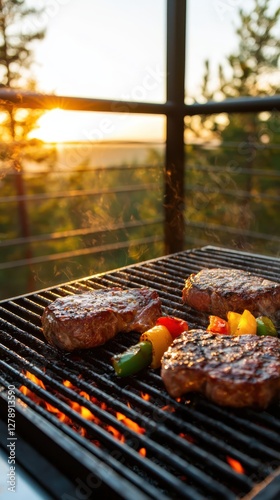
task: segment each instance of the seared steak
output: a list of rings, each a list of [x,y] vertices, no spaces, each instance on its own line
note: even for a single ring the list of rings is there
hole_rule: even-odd
[[[280,339],[268,336],[259,337],[254,335],[230,336],[210,333],[200,329],[196,329],[181,334],[173,343],[163,356],[161,374],[164,383],[169,394],[174,397],[178,397],[188,392],[200,392],[219,405],[235,407],[242,407],[249,406],[265,408],[274,400],[280,399]]]
[[[240,270],[232,269],[214,268],[212,269],[204,269],[196,274],[191,274],[186,281],[182,294],[183,302],[197,310],[202,311],[225,318],[228,311],[232,311],[241,313],[247,308],[254,316],[265,315],[269,316],[276,321],[280,319],[280,284],[263,278],[252,275],[251,273]]]
[[[46,307],[42,316],[42,323],[44,336],[50,343],[64,350],[71,351],[75,349],[84,349],[94,347],[102,344],[120,332],[136,331],[141,333],[155,325],[156,320],[161,314],[161,303],[157,292],[147,288],[132,289],[110,288],[59,298]]]

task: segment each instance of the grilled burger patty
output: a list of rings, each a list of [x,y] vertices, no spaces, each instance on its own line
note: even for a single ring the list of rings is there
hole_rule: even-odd
[[[240,270],[232,269],[214,268],[212,269],[204,269],[196,274],[191,274],[186,281],[182,294],[183,302],[197,310],[220,316],[226,318],[227,311],[233,311],[241,313],[247,308],[254,316],[263,315],[269,316],[276,321],[280,321],[280,284],[263,278],[252,275],[251,273]]]
[[[280,399],[280,339],[268,336],[259,337],[254,335],[233,336],[214,334],[201,329],[195,329],[183,333],[175,340],[163,356],[161,374],[164,383],[169,394],[174,397],[179,397],[188,392],[200,392],[219,405],[235,407],[242,407],[249,406],[265,408],[274,400]]]
[[[44,309],[42,319],[43,333],[48,342],[64,350],[71,351],[75,349],[82,349],[91,348],[102,344],[120,332],[136,331],[141,333],[153,326],[161,313],[161,302],[156,291],[144,287],[136,289],[107,288],[75,295],[72,295],[57,299]]]

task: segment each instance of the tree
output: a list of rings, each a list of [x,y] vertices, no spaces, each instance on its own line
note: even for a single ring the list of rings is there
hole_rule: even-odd
[[[262,217],[256,216],[259,209],[254,201],[255,193],[261,193],[264,188],[268,189],[272,198],[276,193],[276,187],[274,179],[265,182],[262,177],[253,174],[256,169],[271,169],[276,160],[273,152],[273,144],[279,142],[279,126],[277,126],[277,112],[273,113],[251,113],[241,114],[233,113],[222,120],[220,116],[202,117],[196,125],[189,119],[190,128],[197,136],[208,133],[208,137],[217,139],[220,143],[220,148],[212,159],[216,165],[220,164],[226,167],[233,165],[231,177],[227,177],[228,183],[232,182],[231,191],[235,183],[236,191],[243,192],[243,196],[233,202],[230,209],[228,200],[223,200],[223,223],[227,225],[234,214],[237,228],[248,230],[257,219],[260,227]],[[218,84],[215,88],[211,88],[211,74],[209,61],[205,61],[205,72],[201,88],[201,93],[206,100],[219,100],[228,98],[265,96],[279,93],[280,53],[279,23],[280,19],[280,7],[272,10],[270,0],[254,0],[252,10],[239,9],[238,25],[235,30],[238,43],[236,51],[228,56],[225,64],[220,64],[218,70]],[[271,214],[273,202],[266,201],[262,205],[271,220]],[[244,242],[242,236],[235,241],[237,246],[242,246]],[[263,227],[258,229],[265,233],[267,229],[267,223],[263,221]],[[216,178],[214,174],[211,179],[215,182]],[[276,232],[277,226],[270,228]],[[242,175],[242,170],[248,173]],[[274,221],[278,218],[275,213]]]
[[[46,34],[44,29],[37,29],[38,19],[43,13],[42,9],[26,7],[26,0],[0,0],[0,63],[1,87],[6,87],[10,89],[29,90],[36,90],[36,84],[32,77],[31,69],[33,62],[33,57],[32,46],[36,40],[42,40]],[[28,134],[33,128],[41,112],[14,109],[6,103],[2,103],[2,107],[4,106],[1,123],[2,135],[6,142],[13,141],[11,142],[26,140]],[[26,18],[30,21],[28,24],[28,33],[24,27]],[[17,168],[16,160],[12,157],[12,165]]]
[[[44,9],[32,7],[28,7],[26,0],[0,0],[0,65],[1,87],[18,90],[36,90],[36,83],[32,77],[33,51],[34,42],[43,39],[45,35],[45,28],[37,28],[40,17],[43,13]],[[30,234],[29,222],[27,206],[24,197],[26,191],[23,174],[24,162],[27,158],[39,161],[45,160],[45,154],[39,154],[31,147],[34,142],[28,138],[28,134],[36,125],[37,120],[41,116],[42,111],[35,110],[17,109],[7,102],[1,103],[0,125],[2,140],[0,144],[0,158],[2,170],[2,176],[7,172],[12,170],[15,186],[15,192],[19,198],[18,205],[18,219],[19,235],[24,238],[28,238]],[[27,244],[25,258],[31,257],[31,248]]]

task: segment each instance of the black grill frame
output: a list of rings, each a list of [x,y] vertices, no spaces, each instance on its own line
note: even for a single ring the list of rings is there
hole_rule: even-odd
[[[7,414],[7,387],[14,383],[17,397],[16,418],[20,460],[27,469],[38,477],[35,467],[42,460],[49,471],[53,466],[58,473],[48,472],[57,479],[52,485],[48,476],[39,478],[47,490],[57,498],[66,498],[67,492],[77,493],[78,483],[87,485],[96,499],[107,494],[112,498],[166,498],[212,499],[263,498],[278,498],[280,491],[280,477],[277,470],[280,466],[280,434],[279,403],[264,411],[247,410],[233,410],[219,407],[197,395],[189,395],[178,402],[166,394],[158,371],[149,370],[137,377],[121,380],[114,375],[110,362],[111,355],[136,342],[139,334],[119,335],[102,347],[73,354],[62,353],[47,344],[42,335],[40,317],[45,306],[57,297],[87,290],[113,286],[134,287],[149,286],[158,291],[162,301],[164,314],[175,315],[186,319],[191,327],[207,325],[208,316],[191,310],[182,304],[181,295],[185,277],[205,267],[222,267],[243,269],[279,282],[280,260],[269,257],[210,246],[189,250],[36,292],[0,303],[0,369],[0,429],[5,430]],[[88,433],[86,438],[19,391],[21,384],[29,387],[36,395],[67,414]],[[78,415],[69,405],[70,399],[91,410],[100,423],[89,422]],[[122,421],[116,420],[117,411],[147,430],[143,435],[128,429]],[[246,474],[235,473],[226,460],[226,455],[241,462]],[[84,391],[96,400],[89,401],[72,389],[61,384],[63,379],[69,380],[78,391]],[[26,378],[23,370],[28,370],[44,382],[46,390]],[[125,436],[125,443],[116,440],[108,430],[109,424]],[[147,449],[147,458],[139,454],[139,448]],[[143,400],[141,393],[149,394],[151,400]],[[5,438],[1,438],[0,445],[5,448]],[[25,452],[20,452],[20,448],[28,450],[28,461]],[[37,456],[37,460],[32,460],[32,449]],[[88,439],[91,435],[95,444]]]

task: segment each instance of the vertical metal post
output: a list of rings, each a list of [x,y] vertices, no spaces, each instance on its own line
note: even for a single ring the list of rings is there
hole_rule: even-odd
[[[164,204],[165,216],[165,253],[167,254],[183,250],[184,244],[184,105],[185,57],[186,6],[186,0],[167,0],[167,102],[169,106],[169,110],[167,113],[166,136],[165,188]]]

